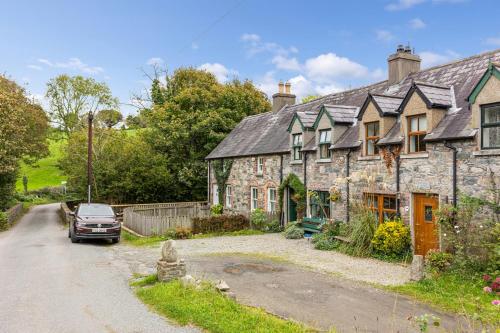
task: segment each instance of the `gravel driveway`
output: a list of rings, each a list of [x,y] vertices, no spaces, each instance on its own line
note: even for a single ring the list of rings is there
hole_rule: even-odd
[[[355,258],[333,251],[325,251],[315,250],[310,242],[306,239],[296,240],[285,239],[282,234],[264,234],[266,235],[227,237],[221,237],[201,239],[180,240],[176,242],[179,253],[183,256],[187,256],[217,253],[246,253],[280,257],[293,263],[326,273],[332,273],[352,280],[387,285],[393,285],[402,284],[409,281],[410,273],[409,266],[384,262],[378,260],[366,258]]]

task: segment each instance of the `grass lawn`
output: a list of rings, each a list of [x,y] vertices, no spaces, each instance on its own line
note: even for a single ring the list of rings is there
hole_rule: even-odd
[[[49,139],[49,147],[50,155],[36,162],[34,166],[27,165],[21,162],[21,169],[20,167],[19,177],[16,183],[16,187],[17,191],[21,192],[24,190],[23,185],[22,178],[25,174],[28,178],[28,190],[36,190],[44,187],[55,186],[60,186],[62,181],[66,180],[61,171],[57,166],[58,161],[61,156],[61,146],[66,143],[66,139],[58,139],[60,140]]]
[[[199,289],[192,287],[183,287],[179,280],[168,283],[156,283],[156,276],[152,276],[131,284],[136,288],[136,293],[139,298],[157,312],[183,325],[193,324],[210,332],[227,333],[242,332],[314,332],[316,331],[298,323],[281,319],[260,309],[242,305],[220,293],[208,284]]]
[[[426,279],[418,282],[413,282],[398,286],[386,287],[392,290],[410,296],[415,299],[465,316],[468,318],[476,318],[484,323],[500,325],[500,307],[490,304],[496,297],[493,295],[483,292],[483,283],[480,277],[472,277],[466,274],[446,273],[438,277]]]
[[[171,239],[167,236],[163,235],[144,237],[139,237],[128,232],[122,229],[122,234],[121,238],[127,243],[134,246],[154,246],[160,244],[158,243]],[[228,232],[223,232],[192,235],[191,239],[205,238],[225,236],[234,236],[257,235],[264,234],[264,232],[256,230],[240,230],[242,231]]]

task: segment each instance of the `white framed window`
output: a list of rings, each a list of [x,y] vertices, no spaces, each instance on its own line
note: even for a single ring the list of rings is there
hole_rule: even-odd
[[[262,175],[264,171],[264,158],[262,157],[258,157],[257,160],[257,173],[258,175]]]
[[[233,196],[232,186],[230,185],[226,185],[225,198],[225,204],[227,208],[231,208],[232,206],[232,194]]]
[[[274,213],[276,210],[277,197],[277,193],[276,188],[268,188],[268,203],[267,208],[268,212],[270,212]]]
[[[251,211],[252,211],[258,208],[258,188],[256,187],[251,187]]]
[[[302,160],[302,151],[301,153],[303,143],[302,134],[294,134],[293,137],[293,160]]]
[[[330,149],[331,141],[331,130],[329,129],[327,130],[323,130],[319,131],[320,136],[319,141],[320,159],[327,159],[331,158],[331,153]]]

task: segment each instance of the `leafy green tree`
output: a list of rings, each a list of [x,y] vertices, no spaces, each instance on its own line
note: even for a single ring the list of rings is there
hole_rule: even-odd
[[[136,203],[168,201],[173,200],[169,190],[172,183],[172,177],[169,172],[164,166],[167,162],[164,156],[156,152],[143,139],[141,135],[128,135],[125,131],[110,129],[96,128],[93,144],[93,169],[94,181],[92,185],[92,196],[95,201],[103,201],[113,203]],[[67,148],[61,160],[60,164],[68,179],[68,186],[71,191],[82,197],[86,195],[86,169],[87,165],[86,154],[87,132],[82,129],[71,134],[68,140]]]
[[[244,117],[268,111],[271,107],[267,97],[249,81],[243,81],[235,80],[225,84],[219,83],[213,74],[192,68],[177,69],[171,76],[166,76],[166,86],[157,85],[152,107],[146,114],[150,130],[145,133],[148,142],[157,151],[163,154],[167,160],[165,167],[174,177],[175,182],[171,189],[176,200],[206,200],[206,184],[207,170],[205,158]]]
[[[146,123],[142,116],[140,115],[128,115],[125,120],[125,125],[126,123],[127,128],[131,129],[135,129],[142,128],[146,127]]]
[[[321,97],[320,95],[309,95],[304,97],[303,97],[301,101],[302,103],[306,103],[313,100],[317,99]]]
[[[104,83],[100,83],[91,78],[87,78],[80,76],[60,75],[52,79],[47,84],[46,98],[49,100],[50,108],[48,113],[52,121],[64,132],[68,134],[78,128],[82,122],[82,117],[89,112],[96,113],[103,109],[116,109],[118,105],[118,100],[112,96],[111,89]]]
[[[27,97],[25,91],[14,82],[0,75],[0,186],[0,209],[5,209],[14,192],[15,182],[20,160],[30,163],[48,154],[48,148],[46,140],[48,128],[48,119],[42,108]]]
[[[101,124],[101,126],[108,128],[111,128],[115,126],[120,122],[123,120],[123,116],[119,111],[111,109],[106,109],[99,111],[96,116],[96,120]]]

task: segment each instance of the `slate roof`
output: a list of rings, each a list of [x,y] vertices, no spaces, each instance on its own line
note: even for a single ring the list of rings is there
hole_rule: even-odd
[[[393,96],[381,95],[372,94],[372,97],[374,101],[378,106],[380,108],[384,115],[397,115],[398,113],[397,111],[403,100],[403,98],[397,96]]]
[[[287,130],[294,113],[310,111],[318,112],[322,105],[345,105],[361,107],[365,101],[369,92],[374,95],[386,95],[404,98],[414,82],[424,82],[428,85],[435,85],[453,88],[456,102],[456,110],[448,111],[446,115],[433,131],[426,136],[426,141],[455,139],[462,138],[472,138],[477,132],[467,128],[471,115],[468,105],[467,98],[486,70],[490,62],[500,62],[500,49],[450,63],[426,69],[410,74],[398,84],[390,85],[385,81],[342,92],[327,95],[309,102],[291,106],[287,106],[275,113],[270,112],[260,115],[247,117],[208,155],[207,159],[289,152],[289,134]],[[357,126],[352,126],[333,146],[334,150],[340,147],[359,147],[358,136],[353,134]]]
[[[384,137],[379,140],[378,139],[377,145],[384,145],[399,144],[403,143],[404,139],[404,138],[401,133],[400,128],[401,124],[399,119],[387,133]]]
[[[302,149],[302,151],[315,151],[317,149],[316,145],[316,141],[314,136],[306,143],[305,143]]]
[[[349,124],[353,124],[357,115],[359,111],[359,107],[355,106],[336,105],[324,104],[325,111],[329,114],[330,118],[336,123]]]
[[[362,142],[359,139],[359,123],[356,123],[355,125],[346,130],[346,131],[331,147],[331,149],[336,150],[343,149],[356,148],[360,146]]]
[[[317,116],[317,113],[315,112],[310,111],[307,111],[303,112],[297,112],[296,114],[302,124],[305,128],[312,128]]]
[[[447,108],[452,106],[452,95],[451,88],[446,86],[434,85],[427,83],[415,82],[415,85],[434,107],[442,107]]]

